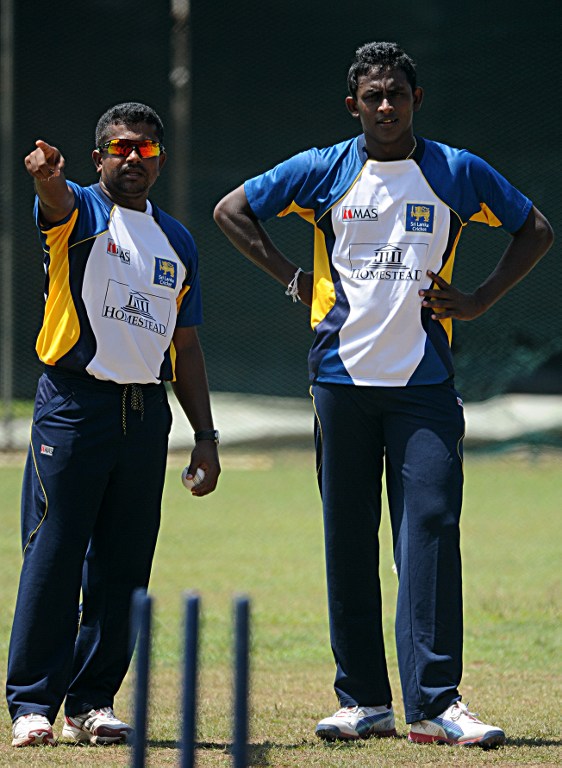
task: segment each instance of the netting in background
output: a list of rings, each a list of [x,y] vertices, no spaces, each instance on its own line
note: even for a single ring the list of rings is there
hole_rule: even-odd
[[[375,2],[253,4],[222,9],[220,19],[206,13],[202,4],[194,6],[194,62],[194,103],[206,105],[202,114],[194,107],[194,142],[198,149],[195,224],[204,227],[213,203],[227,190],[303,148],[326,145],[355,134],[358,127],[344,108],[347,68],[357,45],[372,39],[398,39],[417,61],[420,80],[425,89],[425,104],[416,118],[416,130],[422,135],[470,149],[484,157],[530,196],[558,229],[560,217],[556,179],[560,161],[557,126],[561,105],[530,125],[525,117],[539,81],[549,82],[562,56],[551,34],[559,12],[555,3],[541,2],[531,10],[523,2],[462,4],[465,13],[445,2],[380,4]],[[216,389],[252,389],[270,394],[299,394],[306,386],[305,354],[311,339],[305,312],[289,306],[281,288],[242,259],[213,228],[201,230],[201,242],[208,245],[206,300],[224,306],[223,315],[203,330]],[[484,399],[505,391],[562,352],[562,319],[559,311],[561,280],[555,249],[533,274],[487,314],[472,323],[456,324],[457,385],[467,400]],[[505,232],[473,224],[462,234],[454,280],[462,288],[473,289],[491,272],[510,238]],[[312,228],[293,215],[269,225],[269,231],[295,262],[310,267]],[[241,365],[220,354],[224,338]],[[558,392],[562,392],[562,372],[558,377]],[[226,310],[226,296],[235,314]]]
[[[213,206],[227,191],[291,154],[313,145],[324,146],[355,134],[358,127],[344,108],[347,69],[357,45],[376,39],[398,40],[418,62],[420,80],[426,91],[424,107],[416,119],[418,133],[478,152],[531,197],[560,233],[560,104],[556,79],[562,63],[562,50],[554,35],[559,28],[560,0],[494,0],[453,3],[449,0],[403,0],[393,3],[370,0],[269,2],[246,0],[234,3],[191,0],[192,121],[184,139],[190,145],[191,163],[179,162],[178,145],[172,140],[170,0],[52,0],[43,7],[34,0],[15,0],[15,150],[12,158],[0,155],[0,163],[14,163],[14,218],[10,224],[14,245],[14,394],[27,408],[22,430],[24,446],[29,434],[29,406],[41,368],[33,352],[43,306],[43,273],[40,246],[32,218],[33,190],[22,161],[38,137],[59,146],[67,159],[67,176],[85,185],[96,180],[90,157],[96,121],[104,110],[118,101],[139,100],[154,106],[166,123],[168,162],[154,190],[153,200],[172,213],[179,208],[172,193],[174,176],[183,180],[190,207],[186,221],[200,247],[205,323],[201,330],[212,392],[223,398],[216,420],[225,437],[235,429],[260,443],[250,461],[268,461],[264,447],[272,417],[280,424],[296,413],[294,400],[301,402],[299,422],[312,435],[306,356],[312,337],[305,308],[291,303],[281,287],[250,264],[231,247],[212,221]],[[466,400],[487,398],[521,384],[529,391],[560,393],[562,342],[560,249],[558,244],[532,275],[481,319],[457,327],[455,342],[459,387]],[[467,228],[460,243],[455,279],[460,287],[472,288],[492,270],[509,237],[475,224]],[[312,228],[293,216],[270,224],[272,236],[294,261],[308,269],[312,264]],[[187,587],[204,588],[192,573],[205,573],[204,583],[215,583],[212,560],[190,535],[185,540],[185,559],[175,564]],[[179,624],[157,626],[158,658],[177,641]],[[241,528],[240,535],[257,557],[263,550],[263,525]],[[12,501],[3,534],[4,542],[19,542],[18,504]],[[186,499],[179,508],[165,505],[164,522],[176,515],[202,515],[197,500]],[[159,543],[155,570],[165,568],[169,553],[165,538]],[[3,583],[16,590],[15,569],[0,564]],[[216,494],[228,515],[231,489],[223,482]],[[511,421],[529,419],[515,410],[503,426],[502,440],[509,441]],[[229,453],[229,461],[248,466],[248,453],[244,448]],[[226,581],[211,588],[226,592],[244,585]],[[171,464],[170,479],[179,485],[180,463]],[[317,494],[307,513],[322,516]],[[217,516],[209,518],[210,532],[223,530]],[[252,494],[247,495],[250,513],[258,519]],[[275,434],[275,445],[286,440],[280,428]],[[6,344],[6,327],[0,327],[0,345]],[[314,483],[314,467],[310,459],[310,482]],[[534,437],[543,444],[546,431]],[[292,610],[290,595],[283,610]]]
[[[205,318],[201,333],[212,391],[307,398],[308,384],[306,357],[312,336],[305,307],[292,305],[281,287],[239,256],[212,222],[212,208],[225,192],[301,149],[329,144],[356,134],[359,128],[344,108],[347,69],[357,46],[372,39],[398,40],[415,58],[426,98],[416,120],[416,132],[479,153],[525,192],[560,230],[559,186],[561,109],[553,82],[562,62],[562,49],[554,43],[560,5],[554,0],[473,3],[452,7],[448,0],[421,3],[411,0],[393,4],[352,0],[345,3],[309,2],[261,3],[256,0],[220,5],[192,0],[190,22],[191,122],[184,138],[192,153],[190,167],[177,163],[178,149],[167,139],[168,163],[154,191],[154,200],[172,213],[178,208],[172,194],[172,179],[182,178],[190,206],[187,223],[200,249]],[[38,136],[60,147],[67,160],[67,176],[83,184],[96,181],[90,155],[96,118],[117,101],[138,100],[151,104],[161,115],[171,135],[171,19],[169,2],[150,5],[131,1],[90,0],[79,5],[63,0],[50,3],[48,17],[38,25],[34,0],[19,0],[15,5],[15,111],[14,202],[14,396],[31,399],[40,368],[33,349],[42,314],[43,275],[39,243],[32,220],[32,185],[21,162]],[[559,245],[521,285],[479,320],[456,325],[455,345],[458,386],[466,400],[480,400],[513,389],[561,394],[562,323]],[[472,289],[493,269],[509,237],[481,225],[472,225],[462,234],[454,279],[460,288]],[[269,226],[274,238],[295,263],[311,268],[313,228],[292,216]]]

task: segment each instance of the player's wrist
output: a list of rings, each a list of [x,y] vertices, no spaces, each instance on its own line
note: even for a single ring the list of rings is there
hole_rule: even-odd
[[[220,442],[220,434],[218,430],[214,429],[208,429],[206,430],[200,430],[194,432],[194,439],[196,443],[206,440],[212,441],[218,446]]]
[[[284,295],[291,297],[294,303],[301,300],[299,293],[298,284],[298,279],[303,270],[300,268],[298,268],[295,273],[292,279],[288,284]]]

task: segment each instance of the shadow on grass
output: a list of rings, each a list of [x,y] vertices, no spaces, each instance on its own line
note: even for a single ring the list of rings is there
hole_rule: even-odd
[[[320,744],[329,749],[338,749],[349,743],[344,741],[326,742],[311,742],[304,740],[299,743],[293,744],[266,742],[259,744],[248,744],[249,751],[265,748],[276,748],[297,749],[308,746]],[[558,746],[562,745],[562,740],[558,739],[528,738],[511,738],[507,737],[505,746],[532,747],[539,747]],[[195,748],[222,751],[229,751],[232,746],[232,742],[196,742]],[[158,748],[178,748],[182,745],[177,741],[163,740],[149,740],[146,746]],[[367,743],[367,741],[352,740],[349,744],[356,747]],[[396,736],[396,741],[407,741],[406,737]],[[125,745],[112,745],[116,746],[127,746]]]
[[[248,765],[253,766],[270,766],[269,754],[272,749],[296,750],[310,745],[304,741],[298,744],[292,744],[265,742],[257,744],[249,744],[247,748],[248,761]],[[232,753],[232,742],[196,742],[195,749]],[[183,747],[179,741],[169,741],[149,740],[146,747],[160,749],[170,749],[179,750]]]
[[[505,746],[535,748],[539,748],[555,746],[562,746],[562,740],[560,739],[527,738],[507,738]]]
[[[299,743],[290,744],[284,743],[266,742],[249,744],[247,750],[247,765],[258,768],[270,765],[270,754],[272,750],[299,750],[305,748],[310,748],[317,743],[304,740]],[[556,739],[540,738],[508,738],[504,746],[485,751],[495,752],[510,747],[536,749],[560,746],[561,741]],[[220,752],[232,755],[232,742],[220,742],[200,741],[195,743],[195,749]],[[151,748],[181,750],[183,745],[177,741],[167,741],[149,740],[146,746]],[[323,747],[329,750],[340,751],[348,745],[344,742],[335,742],[333,743],[322,743]],[[368,742],[357,742],[353,742],[354,747],[366,745]],[[475,744],[470,749],[478,749]],[[446,745],[441,745],[443,749],[447,749]],[[397,737],[400,742],[404,740]],[[454,747],[448,747],[454,749],[459,749]]]

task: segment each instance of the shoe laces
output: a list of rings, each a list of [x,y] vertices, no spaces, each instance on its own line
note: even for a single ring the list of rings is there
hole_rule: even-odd
[[[355,714],[359,711],[360,707],[356,705],[354,706],[350,706],[341,708],[335,713],[334,717],[345,717],[351,714]]]
[[[107,706],[94,710],[94,712],[98,715],[100,715],[105,717],[109,719],[117,719],[112,708],[108,706]]]
[[[32,722],[39,722],[50,725],[49,721],[45,716],[38,713],[29,713],[18,717],[14,723],[14,727],[16,724],[23,724],[23,721]]]
[[[14,734],[25,732],[29,728],[31,723],[40,723],[46,727],[51,729],[51,724],[45,716],[38,713],[29,713],[24,715],[23,715],[16,719],[13,724],[13,730]]]
[[[462,717],[463,715],[476,722],[481,723],[477,716],[477,713],[473,713],[468,710],[468,701],[466,705],[460,701],[454,703],[451,708],[451,720],[456,721]]]
[[[87,729],[93,726],[97,718],[102,718],[106,720],[116,720],[116,718],[112,708],[108,706],[97,709],[93,709],[83,715],[76,718],[78,721],[82,721],[82,727]]]

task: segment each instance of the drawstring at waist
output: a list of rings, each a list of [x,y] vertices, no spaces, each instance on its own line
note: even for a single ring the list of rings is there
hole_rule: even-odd
[[[144,417],[144,400],[142,388],[138,385],[134,383],[124,385],[122,396],[122,420],[123,434],[127,435],[126,426],[126,416],[127,394],[129,390],[130,392],[131,411],[140,411],[141,419],[142,421]]]

